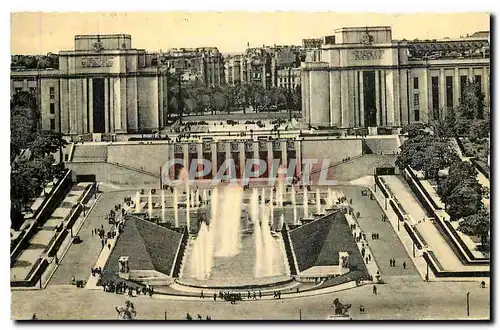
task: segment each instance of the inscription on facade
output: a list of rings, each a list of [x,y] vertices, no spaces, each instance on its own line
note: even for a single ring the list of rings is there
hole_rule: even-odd
[[[81,67],[84,68],[93,68],[112,67],[113,65],[113,59],[108,57],[86,57],[81,59]]]
[[[379,50],[354,50],[353,53],[354,60],[381,60],[383,56],[383,51]]]

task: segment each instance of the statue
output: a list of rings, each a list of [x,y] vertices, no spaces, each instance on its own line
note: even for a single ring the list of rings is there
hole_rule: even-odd
[[[347,254],[346,256],[342,256],[342,268],[349,268],[349,257]]]
[[[348,316],[348,311],[351,307],[351,304],[345,305],[340,302],[338,298],[336,298],[333,302],[332,308],[333,306],[334,308],[335,315],[344,316]]]

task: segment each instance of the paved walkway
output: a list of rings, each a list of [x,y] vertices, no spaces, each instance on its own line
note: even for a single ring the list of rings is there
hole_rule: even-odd
[[[411,217],[415,226],[437,258],[444,270],[454,271],[473,270],[488,270],[489,266],[469,266],[463,265],[461,261],[438,230],[432,221],[428,220],[425,212],[419,202],[411,192],[410,188],[397,176],[381,176],[393,192],[400,203],[405,210]],[[425,222],[421,220],[426,219]]]
[[[102,224],[107,230],[110,226],[105,218],[105,214],[117,204],[123,204],[124,197],[130,196],[132,191],[113,191],[111,192],[105,192],[99,200],[97,204],[92,210],[78,234],[83,241],[79,244],[73,244],[61,262],[58,269],[48,285],[65,284],[69,284],[73,276],[77,279],[87,279],[101,251],[101,243],[99,237],[91,234],[94,228],[100,228]]]
[[[378,264],[380,271],[384,278],[391,277],[405,277],[415,280],[420,280],[417,272],[408,254],[391,225],[390,222],[383,222],[382,219],[384,212],[380,207],[376,200],[370,200],[370,196],[361,196],[361,191],[367,188],[357,187],[343,187],[342,189],[348,199],[352,199],[352,206],[355,213],[360,211],[360,216],[358,219],[359,226],[365,233],[374,257]],[[377,240],[371,240],[371,233],[379,233],[380,238]],[[392,258],[396,260],[396,267],[391,267],[388,260]],[[406,264],[406,270],[401,266],[404,261]]]

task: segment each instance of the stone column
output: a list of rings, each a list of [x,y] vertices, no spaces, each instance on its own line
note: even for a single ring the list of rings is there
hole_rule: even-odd
[[[108,103],[109,91],[109,83],[107,78],[104,78],[104,108],[105,128],[104,132],[107,133],[109,133],[109,120],[110,120]]]
[[[217,173],[217,143],[211,143],[211,153],[212,171],[212,178],[216,178],[215,177]]]
[[[87,113],[88,106],[87,101],[88,103],[87,86],[87,79],[83,78],[85,79],[82,79],[83,86],[82,91],[82,113],[83,129],[83,133],[87,133],[89,132],[88,127],[90,126],[88,120],[89,120],[88,115],[88,111]]]
[[[238,141],[238,146],[239,156],[240,166],[239,173],[240,171],[240,176],[243,180],[244,177],[245,163],[246,158],[245,153],[245,143],[240,141],[239,143]]]
[[[94,128],[93,115],[93,80],[94,79],[90,78],[88,80],[88,95],[89,115],[89,132],[92,133],[93,133]]]
[[[365,111],[364,106],[365,108],[364,101],[364,82],[363,71],[359,71],[359,109],[360,109],[359,113],[359,117],[358,121],[360,126],[363,127],[365,126]]]
[[[108,92],[109,102],[109,124],[110,128],[109,129],[110,133],[114,133],[115,131],[115,124],[114,103],[114,79],[116,78],[109,78],[108,88],[109,94]]]
[[[485,106],[490,107],[490,101],[489,96],[490,98],[489,91],[489,67],[483,67],[482,70],[482,89],[485,96],[484,100]]]
[[[280,141],[281,153],[282,151],[281,160],[281,166],[285,166],[286,168],[287,162],[287,141]]]
[[[453,99],[453,104],[455,108],[459,108],[458,107],[460,103],[460,95],[461,91],[460,86],[460,81],[459,68],[457,67],[456,66],[454,70],[453,89],[454,96]]]
[[[381,89],[380,93],[381,97],[381,121],[383,126],[387,126],[387,111],[386,92],[387,94],[386,87],[386,81],[385,76],[386,78],[385,70],[381,70],[379,73],[379,77],[381,84]]]
[[[468,69],[468,80],[471,81],[472,79],[472,82],[474,78],[473,69],[474,68],[470,67]]]
[[[340,102],[341,108],[341,127],[346,128],[350,127],[350,109],[349,76],[349,71],[342,70],[340,73],[340,92],[341,98]]]
[[[184,167],[185,167],[188,172],[189,170],[190,165],[189,162],[189,147],[188,143],[182,143],[183,157]]]
[[[446,109],[446,80],[445,75],[444,68],[440,68],[439,79],[439,106],[441,111],[442,108],[442,114],[439,110],[439,114],[440,118],[444,118],[447,110]]]
[[[381,120],[380,114],[381,116],[380,101],[380,90],[379,86],[380,82],[380,73],[379,71],[375,71],[375,94],[376,114],[376,126],[380,125]]]

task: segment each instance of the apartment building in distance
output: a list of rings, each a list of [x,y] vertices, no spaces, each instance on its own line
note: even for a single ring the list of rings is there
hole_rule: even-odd
[[[217,47],[201,47],[197,48],[177,48],[171,49],[160,55],[161,59],[161,65],[167,66],[169,71],[182,77],[182,80],[187,81],[197,81],[208,86],[218,86],[224,83],[224,57],[219,51]]]

